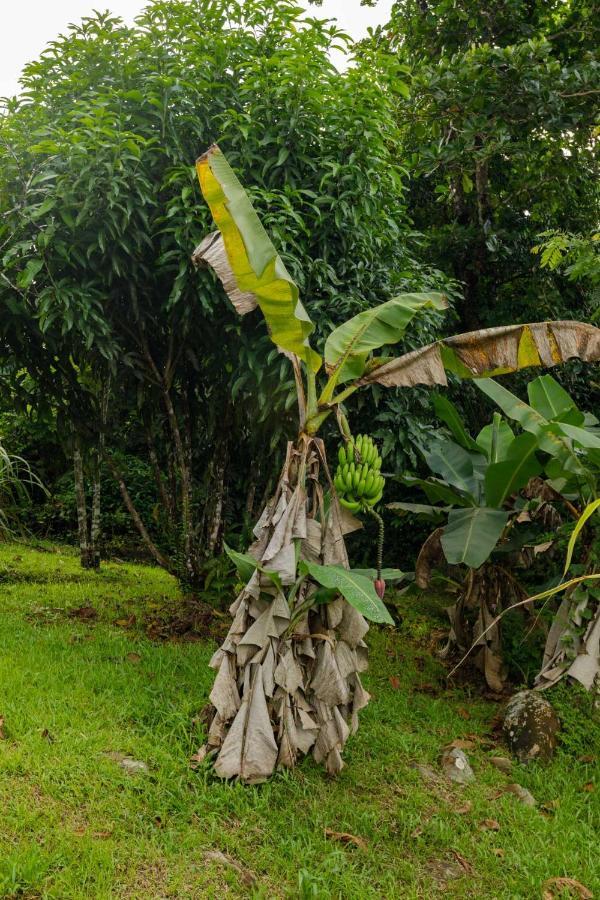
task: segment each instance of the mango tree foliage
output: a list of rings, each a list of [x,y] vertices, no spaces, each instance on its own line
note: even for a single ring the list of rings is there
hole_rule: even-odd
[[[329,47],[346,39],[325,22],[300,25],[301,12],[294,3],[256,0],[234,5],[224,0],[194,3],[154,2],[131,28],[110,14],[93,15],[56,40],[24,71],[22,97],[8,101],[0,123],[0,354],[17,374],[24,366],[38,386],[39,401],[58,406],[68,454],[74,428],[90,453],[98,443],[99,393],[82,384],[80,372],[91,366],[100,383],[111,382],[107,455],[126,433],[129,451],[147,461],[155,483],[154,513],[141,516],[148,535],[176,574],[199,583],[204,556],[219,546],[225,524],[240,520],[266,490],[284,438],[295,429],[292,372],[255,315],[240,322],[207,272],[198,276],[190,263],[190,250],[208,230],[210,211],[198,208],[199,191],[193,164],[199,152],[217,138],[224,143],[231,166],[253,185],[251,197],[319,333],[402,290],[413,272],[419,290],[436,290],[446,279],[398,248],[407,229],[399,139],[390,99],[367,65],[339,74],[330,63]],[[124,488],[130,485],[128,469],[118,458]],[[422,339],[433,339],[436,333],[427,323]]]

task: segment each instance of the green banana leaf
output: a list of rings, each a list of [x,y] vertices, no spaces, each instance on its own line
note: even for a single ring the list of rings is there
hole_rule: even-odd
[[[510,496],[525,486],[532,477],[541,474],[543,468],[535,454],[539,446],[537,437],[530,433],[524,433],[515,438],[507,449],[505,459],[488,465],[485,475],[485,492],[486,502],[489,507],[501,508]]]
[[[381,360],[379,365],[373,365],[360,380],[360,384],[379,383],[385,386],[447,385],[446,371],[451,371],[463,378],[481,378],[513,372],[531,366],[554,366],[574,357],[590,362],[600,360],[600,329],[589,324],[573,321],[555,321],[498,327],[461,334],[446,338],[402,356],[389,360]]]
[[[295,354],[315,373],[320,368],[322,360],[310,347],[308,339],[315,328],[299,299],[298,288],[287,271],[241,184],[217,145],[213,146],[197,160],[196,166],[202,192],[219,230],[205,238],[191,257],[196,265],[208,265],[214,269],[235,308],[242,315],[259,306],[264,316],[273,342],[282,350]]]
[[[452,510],[449,515],[448,523],[443,530],[441,542],[445,557],[450,564],[464,564],[471,568],[477,569],[487,560],[494,549],[508,521],[509,513],[501,510],[482,507]]]
[[[551,375],[544,374],[530,382],[527,387],[528,396],[530,405],[548,420],[564,420],[563,417],[568,414],[570,424],[581,425],[584,421],[584,414],[578,410],[573,399]],[[575,420],[573,416],[574,411],[577,415]]]
[[[412,476],[395,476],[395,480],[410,487],[421,487],[432,505],[439,502],[453,506],[470,506],[474,504],[472,498],[466,496],[439,479],[432,478],[424,479]]]
[[[424,311],[432,309],[442,311],[448,307],[447,300],[443,294],[431,292],[432,293],[410,293],[402,294],[373,308],[363,311],[335,329],[328,336],[325,346],[325,362],[328,370],[331,374],[330,382],[325,389],[322,402],[327,402],[331,397],[335,385],[353,379],[359,378],[364,372],[369,354],[385,345],[395,344],[402,339],[408,326],[415,317]]]
[[[524,429],[537,437],[540,449],[559,460],[566,472],[580,473],[584,471],[584,466],[573,449],[569,440],[561,434],[556,433],[551,429],[558,428],[559,423],[551,423],[534,409],[498,383],[490,379],[479,379],[474,382],[480,390],[493,400],[508,417],[519,422]]]
[[[336,565],[322,565],[306,561],[302,561],[299,566],[299,571],[303,574],[308,574],[318,583],[327,589],[336,589],[345,599],[368,619],[379,623],[394,624],[393,620],[384,604],[375,591],[372,579],[352,570],[348,570]]]
[[[455,439],[464,449],[480,452],[480,448],[467,431],[458,411],[454,404],[446,397],[442,394],[434,394],[432,397],[432,405],[437,416],[440,419],[447,425]]]
[[[430,444],[428,448],[423,448],[422,453],[431,471],[441,476],[447,483],[472,499],[473,505],[477,504],[480,492],[480,482],[476,475],[474,465],[474,455],[459,445],[451,441],[441,441],[436,440]]]
[[[515,436],[510,426],[495,413],[493,423],[484,427],[477,436],[476,443],[479,450],[484,452],[489,462],[494,463],[505,459],[509,447],[514,440]]]

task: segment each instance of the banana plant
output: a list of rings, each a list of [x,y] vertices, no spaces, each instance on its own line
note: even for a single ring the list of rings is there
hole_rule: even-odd
[[[446,383],[446,370],[473,378],[545,363],[552,365],[572,356],[600,358],[600,331],[580,322],[544,323],[478,332],[449,338],[400,357],[391,357],[389,348],[400,341],[415,318],[446,309],[448,300],[439,293],[405,293],[359,314],[329,333],[321,355],[311,344],[314,327],[294,284],[239,180],[215,144],[196,163],[202,192],[218,230],[206,237],[192,255],[193,263],[212,267],[235,309],[242,315],[261,309],[273,343],[288,357],[294,372],[299,414],[298,437],[289,443],[278,485],[254,529],[255,541],[247,553],[258,565],[245,565],[248,581],[231,607],[233,621],[228,637],[210,662],[217,674],[211,695],[212,715],[205,751],[213,757],[218,776],[250,782],[266,779],[277,767],[293,767],[299,755],[309,752],[333,774],[343,767],[341,754],[347,738],[358,726],[358,713],[369,700],[359,678],[367,666],[365,617],[390,624],[390,617],[368,574],[350,570],[343,536],[361,525],[339,502],[318,429],[331,414],[338,415],[345,443],[350,441],[342,406],[361,387],[377,383],[389,386]]]
[[[450,429],[453,439],[437,436],[420,449],[431,474],[427,479],[399,476],[400,481],[412,487],[420,487],[430,504],[392,503],[387,507],[401,515],[416,514],[435,523],[436,527],[424,543],[416,563],[415,582],[423,589],[429,586],[434,569],[440,562],[468,568],[456,605],[447,609],[452,626],[443,656],[456,644],[463,651],[474,643],[479,644],[475,662],[483,672],[491,689],[501,691],[506,675],[499,622],[491,629],[488,624],[526,592],[505,565],[507,551],[518,552],[521,566],[549,546],[535,533],[547,530],[549,516],[555,520],[559,513],[532,490],[524,497],[520,492],[544,472],[538,438],[530,433],[515,434],[499,413],[494,413],[492,423],[485,426],[474,439],[468,433],[456,408],[443,395],[434,395],[433,404],[438,416]]]
[[[582,533],[588,537],[583,542],[577,574],[595,575],[599,571],[600,559],[597,537],[597,518],[600,507],[600,422],[594,414],[580,410],[568,392],[549,375],[543,375],[528,384],[528,404],[493,381],[478,381],[478,387],[503,410],[504,414],[520,424],[537,440],[546,457],[544,468],[547,481],[547,489],[566,504],[574,522],[563,577],[567,577],[572,562],[575,543]],[[587,580],[566,591],[556,614],[547,638],[542,665],[536,684],[545,689],[567,676],[575,679],[591,691],[600,675],[600,588]],[[589,530],[595,523],[596,531]]]

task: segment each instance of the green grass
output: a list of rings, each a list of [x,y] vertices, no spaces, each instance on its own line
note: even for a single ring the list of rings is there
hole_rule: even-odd
[[[346,769],[332,782],[310,760],[256,788],[222,784],[205,767],[193,772],[188,759],[202,739],[194,717],[206,702],[213,675],[206,667],[215,643],[150,642],[141,627],[145,611],[179,599],[176,584],[160,570],[137,565],[106,564],[99,573],[82,573],[72,552],[64,548],[32,549],[4,544],[0,548],[0,714],[5,720],[0,746],[0,896],[66,898],[408,898],[538,898],[545,878],[569,876],[598,891],[600,884],[600,788],[589,790],[599,774],[594,766],[562,751],[549,767],[516,768],[514,779],[529,789],[546,809],[529,809],[501,790],[508,780],[487,759],[501,751],[490,742],[490,725],[499,707],[464,687],[445,689],[442,668],[427,647],[439,606],[429,597],[426,607],[412,601],[398,630],[371,630],[372,663],[367,685],[374,698],[362,715],[360,732],[347,744]],[[428,783],[410,763],[428,764],[437,770],[442,746],[467,734],[482,737],[469,753],[478,782],[461,789],[439,779]],[[148,774],[127,775],[107,753],[122,752],[148,764]],[[326,838],[325,830],[352,833],[368,843],[361,849]],[[70,609],[90,605],[98,611],[98,620],[87,623],[65,614]],[[459,876],[443,880],[438,864],[453,862]],[[206,857],[216,850],[228,855],[240,868]],[[129,629],[113,624],[134,614],[138,624]],[[460,875],[455,852],[473,869]],[[485,819],[498,821],[499,831],[479,827]]]

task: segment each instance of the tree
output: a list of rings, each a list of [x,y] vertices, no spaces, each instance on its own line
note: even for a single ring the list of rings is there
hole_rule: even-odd
[[[341,75],[331,66],[329,48],[342,38],[334,26],[315,20],[303,21],[296,3],[260,0],[235,5],[225,0],[153,3],[131,28],[107,14],[88,17],[55,42],[24,72],[22,97],[9,101],[0,123],[2,247],[0,355],[31,374],[41,396],[57,404],[68,456],[80,442],[84,467],[93,477],[97,449],[106,434],[104,454],[149,553],[188,585],[202,587],[205,558],[220,549],[227,518],[241,519],[247,507],[251,514],[272,487],[268,482],[284,436],[294,432],[289,373],[259,323],[239,323],[208,277],[194,275],[188,255],[207,223],[197,216],[197,186],[192,165],[199,149],[219,137],[234,167],[252,180],[254,200],[322,330],[394,293],[414,271],[417,288],[429,291],[446,283],[443,275],[413,261],[407,230],[397,128],[387,94],[366,65]],[[156,486],[155,514],[150,520],[137,506],[121,451],[124,442],[151,465]],[[105,429],[101,407],[106,387],[109,391]],[[425,341],[436,334],[434,319],[426,323]]]
[[[404,150],[412,171],[409,210],[428,241],[433,260],[464,284],[464,296],[458,307],[463,327],[475,328],[505,320],[523,321],[532,316],[589,315],[592,298],[584,284],[575,285],[556,272],[541,268],[530,252],[539,232],[552,229],[585,234],[598,225],[598,186],[596,114],[600,85],[597,52],[598,25],[593,4],[582,0],[559,2],[507,0],[491,5],[468,0],[451,3],[441,0],[397,0],[390,23],[378,30],[373,41],[411,69],[410,100],[398,99],[398,115],[404,126]]]

